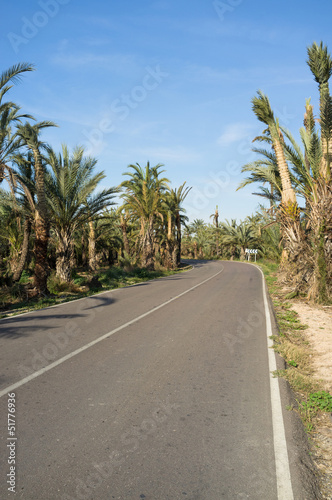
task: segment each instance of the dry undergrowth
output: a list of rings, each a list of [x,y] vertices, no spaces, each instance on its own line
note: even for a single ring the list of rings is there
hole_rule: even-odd
[[[301,301],[297,301],[292,304],[292,308],[298,315],[300,322],[309,326],[304,332],[306,339],[311,350],[311,362],[312,378],[315,384],[332,395],[332,307],[315,306]],[[310,434],[313,442],[313,457],[317,466],[321,473],[322,493],[324,499],[332,500],[332,414],[324,412],[316,416],[313,432]]]

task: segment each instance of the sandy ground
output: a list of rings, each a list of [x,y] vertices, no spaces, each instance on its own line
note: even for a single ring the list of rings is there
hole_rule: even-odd
[[[308,325],[308,330],[303,330],[313,350],[312,363],[314,373],[314,377],[320,380],[322,388],[332,394],[332,307],[324,307],[314,306],[301,302],[295,302],[292,308],[298,313],[301,323]],[[315,463],[322,474],[321,485],[322,483],[323,498],[327,500],[332,500],[332,415],[326,414],[321,420],[313,437]]]
[[[293,305],[293,309],[297,312],[302,323],[307,324],[309,328],[304,331],[313,349],[313,366],[315,378],[322,380],[324,389],[332,394],[332,307],[324,307],[312,306],[306,303],[298,302]]]

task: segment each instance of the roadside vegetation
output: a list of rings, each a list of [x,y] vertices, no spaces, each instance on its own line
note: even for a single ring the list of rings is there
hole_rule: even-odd
[[[323,413],[332,413],[332,395],[325,391],[322,384],[317,379],[313,377],[312,360],[313,353],[306,336],[305,332],[307,325],[301,323],[297,314],[292,308],[292,303],[295,299],[285,299],[285,293],[283,287],[278,281],[278,267],[274,262],[263,261],[258,264],[263,270],[273,304],[279,329],[279,334],[273,337],[275,351],[279,353],[284,359],[286,363],[286,369],[275,371],[275,376],[283,377],[288,381],[296,396],[297,404],[297,410],[302,418],[305,428],[309,433],[315,430],[315,426],[319,421]]]
[[[278,278],[278,266],[273,262],[266,261],[258,263],[264,273],[273,305],[279,329],[279,334],[273,337],[274,349],[285,359],[285,369],[275,371],[274,376],[286,379],[294,392],[295,403],[288,407],[288,411],[297,411],[302,421],[310,442],[311,454],[316,464],[319,475],[322,498],[331,499],[331,475],[332,471],[331,454],[332,448],[327,435],[330,427],[330,416],[332,412],[332,396],[326,389],[326,381],[319,379],[315,375],[313,368],[315,353],[306,335],[307,325],[300,322],[297,312],[292,309],[294,302],[307,302],[305,298],[294,298],[285,299],[285,290]],[[316,310],[321,307],[316,305]]]

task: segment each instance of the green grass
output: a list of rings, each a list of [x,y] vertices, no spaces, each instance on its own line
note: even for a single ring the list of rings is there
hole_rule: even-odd
[[[332,396],[328,392],[324,391],[318,391],[313,393],[310,393],[305,401],[298,401],[299,405],[299,410],[305,425],[307,431],[310,432],[314,429],[315,419],[320,411],[325,412],[332,412]]]

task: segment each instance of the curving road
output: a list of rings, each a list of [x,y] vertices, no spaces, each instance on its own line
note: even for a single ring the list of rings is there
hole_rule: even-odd
[[[194,270],[139,285],[105,293],[86,299],[0,321],[0,359],[2,368],[0,381],[1,439],[0,498],[14,498],[6,483],[9,470],[8,458],[11,452],[15,460],[15,498],[31,500],[109,500],[113,499],[136,500],[195,500],[246,499],[283,500],[316,498],[314,485],[306,464],[307,450],[302,448],[303,436],[296,420],[285,411],[281,420],[276,417],[279,394],[272,394],[262,276],[256,267],[238,262],[195,262]],[[8,439],[7,424],[8,392],[15,395],[15,439]],[[287,389],[282,388],[281,409],[288,403]],[[288,451],[284,447],[284,420]]]

